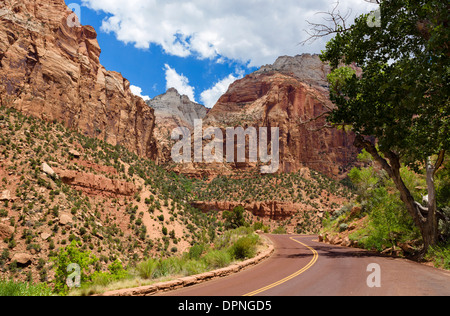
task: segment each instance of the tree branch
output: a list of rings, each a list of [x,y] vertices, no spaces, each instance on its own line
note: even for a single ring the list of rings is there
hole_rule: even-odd
[[[315,41],[320,38],[326,37],[330,35],[339,33],[344,32],[352,28],[347,26],[347,21],[350,17],[352,13],[351,9],[348,10],[346,14],[342,15],[338,8],[340,4],[339,0],[338,0],[332,10],[327,12],[319,12],[315,14],[324,14],[326,16],[322,19],[327,23],[315,23],[308,21],[306,21],[310,26],[311,31],[303,30],[310,36],[305,40],[299,43],[303,46],[309,42],[311,43]]]

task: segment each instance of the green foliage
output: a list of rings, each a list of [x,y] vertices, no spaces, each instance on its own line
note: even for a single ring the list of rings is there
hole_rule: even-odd
[[[450,160],[448,160],[444,163],[444,167],[436,173],[436,188],[437,204],[438,208],[450,207]]]
[[[226,211],[222,214],[225,220],[225,228],[228,229],[235,229],[244,226],[250,226],[246,223],[244,215],[245,211],[244,207],[240,206],[236,206],[232,212]]]
[[[286,234],[286,228],[282,226],[279,226],[273,230],[272,233],[274,234],[278,234],[283,235],[281,234]]]
[[[0,280],[0,297],[7,297],[18,296],[23,297],[29,296],[33,297],[52,296],[53,292],[51,288],[44,283],[38,284],[31,284],[27,282],[17,282],[13,280]]]
[[[364,247],[368,249],[375,249],[379,251],[407,242],[420,239],[420,233],[414,224],[413,220],[406,210],[402,202],[396,194],[390,194],[386,188],[381,187],[374,190],[368,202],[368,206],[370,209],[369,217],[370,221],[364,230],[365,236],[359,240]]]
[[[153,259],[149,259],[143,262],[142,262],[136,266],[136,270],[139,277],[143,279],[151,279],[154,277],[154,273],[157,267],[157,260]]]
[[[252,258],[256,253],[256,248],[259,238],[258,236],[254,235],[250,235],[241,238],[234,243],[230,250],[233,257],[237,259],[241,259]]]
[[[220,239],[214,249],[209,248],[203,244],[197,244],[191,247],[187,253],[180,257],[158,258],[160,259],[150,258],[140,263],[134,268],[134,272],[128,272],[129,275],[135,274],[142,279],[147,280],[155,280],[161,278],[182,275],[188,276],[228,266],[235,260],[240,260],[253,257],[256,253],[256,248],[260,240],[258,235],[254,234],[252,229],[248,228],[242,228],[234,230],[228,231]],[[128,275],[122,272],[121,272],[122,277]],[[118,271],[123,271],[119,267]]]
[[[362,210],[360,214],[355,218],[351,211],[354,205],[352,204],[345,205],[338,211],[334,212],[333,216],[326,215],[323,222],[324,227],[328,230],[339,232],[346,231],[351,225],[352,221],[357,220],[365,216],[367,220],[364,226],[359,230],[350,234],[349,238],[357,242],[362,247],[371,250],[383,251],[388,248],[397,247],[403,243],[414,243],[421,239],[419,230],[415,225],[411,216],[407,211],[392,180],[387,177],[383,171],[376,171],[373,167],[361,168],[363,169],[355,168],[350,172],[350,179],[352,180],[358,194],[357,201]],[[405,167],[401,169],[402,176],[408,187],[412,188],[413,194],[420,197],[420,188],[424,183],[421,177]]]
[[[52,258],[55,266],[55,272],[54,289],[57,293],[62,294],[66,294],[70,291],[66,283],[67,279],[70,274],[67,269],[70,264],[79,264],[81,271],[81,284],[91,281],[91,270],[94,264],[99,260],[89,252],[85,252],[80,249],[80,245],[77,241],[72,241],[69,245],[64,248],[59,249],[59,251],[56,256]]]
[[[188,255],[190,259],[193,259],[198,260],[202,256],[206,249],[206,246],[203,244],[196,244],[189,249]]]
[[[121,262],[117,259],[108,266],[108,272],[99,272],[97,271],[92,274],[90,284],[96,285],[100,285],[105,286],[113,282],[125,279],[129,277],[129,273],[124,268]]]
[[[381,27],[370,27],[367,22],[368,15],[359,16],[350,28],[337,34],[328,44],[321,56],[322,60],[330,63],[334,70],[330,77],[332,87],[330,97],[337,107],[329,116],[329,122],[341,125],[351,125],[354,131],[359,134],[375,136],[378,140],[381,152],[396,151],[407,165],[415,165],[430,156],[450,147],[450,136],[449,125],[450,121],[449,90],[449,52],[448,48],[449,34],[447,26],[448,7],[445,2],[438,0],[422,0],[414,1],[390,0],[381,2]],[[352,73],[348,67],[340,68],[342,64],[349,65],[354,63],[364,71],[360,77]]]
[[[426,259],[433,262],[435,267],[438,268],[447,269],[445,270],[450,270],[450,242],[445,243],[447,244],[438,245],[430,247],[428,253],[425,258]]]

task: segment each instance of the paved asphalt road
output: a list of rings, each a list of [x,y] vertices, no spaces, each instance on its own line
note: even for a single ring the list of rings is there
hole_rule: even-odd
[[[450,296],[450,273],[445,271],[406,260],[379,256],[357,249],[334,246],[317,242],[317,236],[269,235],[275,246],[275,253],[271,258],[252,268],[231,276],[165,294],[167,296],[186,296],[190,297],[213,296],[365,296]]]

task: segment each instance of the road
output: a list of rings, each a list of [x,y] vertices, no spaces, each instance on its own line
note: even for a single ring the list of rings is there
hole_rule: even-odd
[[[269,235],[275,246],[275,252],[273,256],[255,267],[231,276],[165,294],[169,296],[185,296],[189,297],[216,296],[266,296],[270,297],[279,296],[450,296],[450,272],[441,270],[406,260],[379,256],[359,249],[339,247],[318,242],[316,236]]]

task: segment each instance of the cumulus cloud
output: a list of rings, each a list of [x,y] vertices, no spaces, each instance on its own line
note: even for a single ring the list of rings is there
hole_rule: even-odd
[[[200,99],[206,107],[211,108],[216,104],[219,99],[228,89],[231,84],[237,80],[243,78],[243,73],[238,73],[237,77],[233,74],[232,74],[216,83],[213,87],[201,93]]]
[[[150,100],[151,99],[150,97],[146,95],[142,95],[143,89],[137,86],[131,85],[130,84],[130,89],[133,94],[140,97],[146,101]]]
[[[183,57],[194,56],[200,59],[212,59],[219,60],[223,57],[245,63],[250,62],[250,66],[259,66],[274,62],[277,57],[283,55],[295,55],[303,52],[318,53],[324,48],[325,39],[306,47],[301,47],[297,44],[301,42],[308,36],[304,31],[310,27],[306,21],[321,21],[316,12],[330,10],[334,5],[334,1],[326,0],[245,0],[193,0],[188,2],[179,0],[82,0],[83,5],[106,12],[109,16],[102,22],[102,31],[114,33],[118,40],[128,43],[132,43],[138,48],[148,48],[153,44],[160,45],[167,54]],[[351,7],[355,14],[366,13],[374,9],[374,5],[364,0],[341,0],[342,12]]]
[[[182,95],[188,96],[191,101],[195,102],[195,92],[194,94],[195,89],[189,84],[189,79],[182,74],[178,74],[176,70],[172,68],[167,64],[165,64],[165,69],[166,87],[167,89],[174,88]]]

